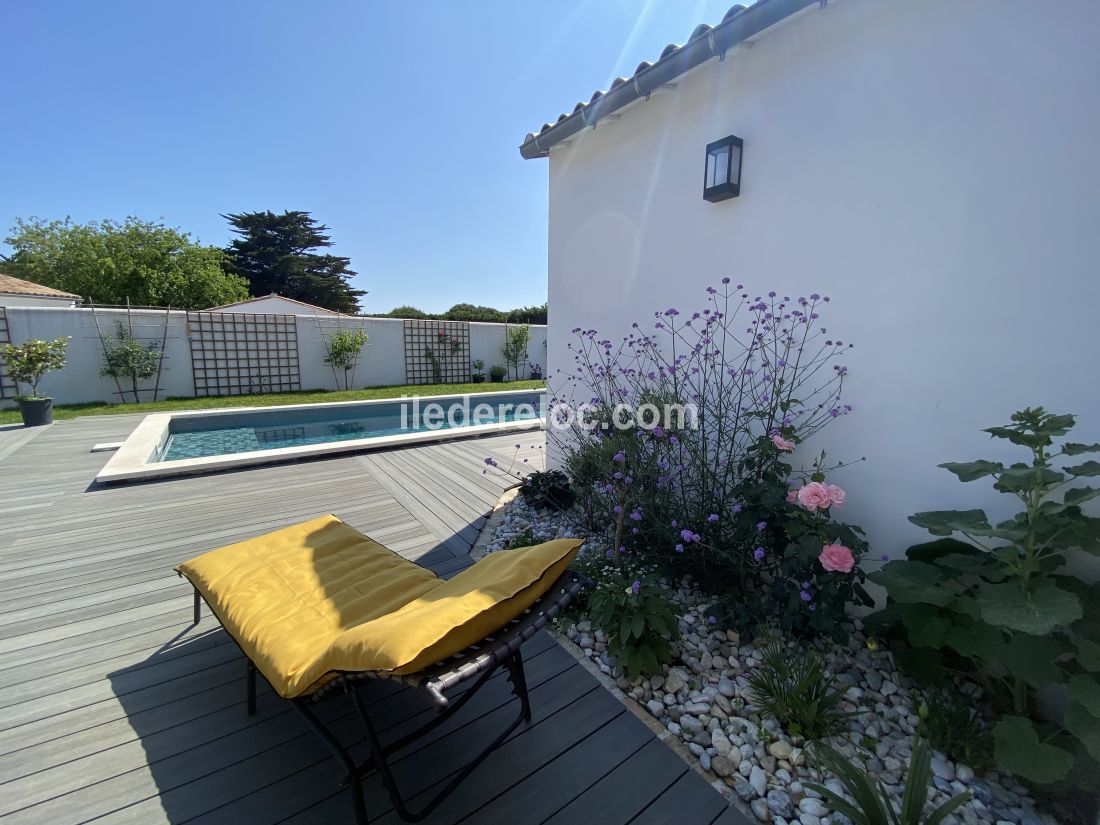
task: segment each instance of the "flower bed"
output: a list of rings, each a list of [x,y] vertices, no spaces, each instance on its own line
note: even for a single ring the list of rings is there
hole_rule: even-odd
[[[714,629],[711,599],[685,581],[667,591],[678,608],[680,639],[671,643],[674,660],[656,674],[628,680],[608,649],[608,636],[583,614],[561,622],[561,630],[615,683],[687,746],[708,777],[722,780],[759,821],[811,825],[847,822],[805,784],[819,779],[806,740],[786,734],[777,721],[760,714],[749,687],[749,676],[761,660],[761,649],[734,631]],[[919,719],[915,694],[908,679],[896,671],[891,653],[870,649],[857,621],[847,643],[830,650],[825,659],[845,692],[840,708],[855,714],[847,721],[839,751],[855,759],[899,801]],[[1006,822],[1034,825],[1055,823],[1049,815],[1038,815],[1025,789],[1016,780],[991,772],[979,777],[970,766],[934,755],[931,799],[936,805],[958,792],[973,791],[973,798],[946,821],[972,824]],[[518,539],[524,542],[584,534],[576,525],[581,513],[532,508],[519,496],[507,508],[488,549],[505,549]],[[585,550],[587,558],[600,557],[610,547],[606,537],[592,536]],[[826,787],[841,791],[836,778],[824,777]]]

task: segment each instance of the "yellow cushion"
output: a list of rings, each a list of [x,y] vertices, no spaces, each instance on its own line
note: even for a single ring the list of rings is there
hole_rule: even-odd
[[[396,611],[348,630],[336,640],[333,651],[341,660],[370,663],[368,669],[392,671],[399,674],[416,672],[466,648],[498,630],[520,614],[546,592],[574,559],[583,540],[559,539],[535,546],[492,553],[449,580],[418,596]]]
[[[330,515],[204,554],[176,568],[197,588],[225,627],[280,695],[290,698],[314,691],[339,671],[415,671],[458,652],[502,627],[542,595],[571,562],[582,541],[564,540],[490,555],[449,581],[401,557]]]

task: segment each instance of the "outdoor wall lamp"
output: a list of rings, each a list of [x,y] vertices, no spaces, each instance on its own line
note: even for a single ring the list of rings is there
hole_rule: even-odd
[[[741,138],[731,135],[706,145],[705,177],[703,198],[710,202],[718,202],[739,195],[741,173],[743,142]]]

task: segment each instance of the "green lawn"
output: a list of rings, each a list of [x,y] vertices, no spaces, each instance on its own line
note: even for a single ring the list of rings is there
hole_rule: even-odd
[[[473,383],[426,385],[399,385],[347,391],[310,391],[294,393],[264,394],[206,398],[179,398],[135,404],[111,404],[100,402],[54,406],[54,416],[57,420],[77,418],[81,416],[144,413],[250,406],[268,406],[393,398],[404,396],[426,396],[536,389],[545,388],[545,382],[526,380],[503,383]],[[21,422],[20,413],[16,407],[0,409],[0,425]]]

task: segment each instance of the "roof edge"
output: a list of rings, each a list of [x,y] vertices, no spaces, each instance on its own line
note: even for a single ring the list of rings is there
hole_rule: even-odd
[[[643,63],[631,78],[617,78],[606,93],[597,91],[587,104],[578,104],[571,115],[562,115],[555,124],[545,124],[538,134],[529,133],[519,148],[522,159],[547,158],[551,147],[596,124],[602,118],[619,110],[715,57],[723,57],[729,49],[814,4],[823,6],[827,0],[759,0],[753,5],[735,12],[735,6],[724,20],[713,28],[703,25],[696,27],[685,46],[667,46],[660,59],[653,64]]]

